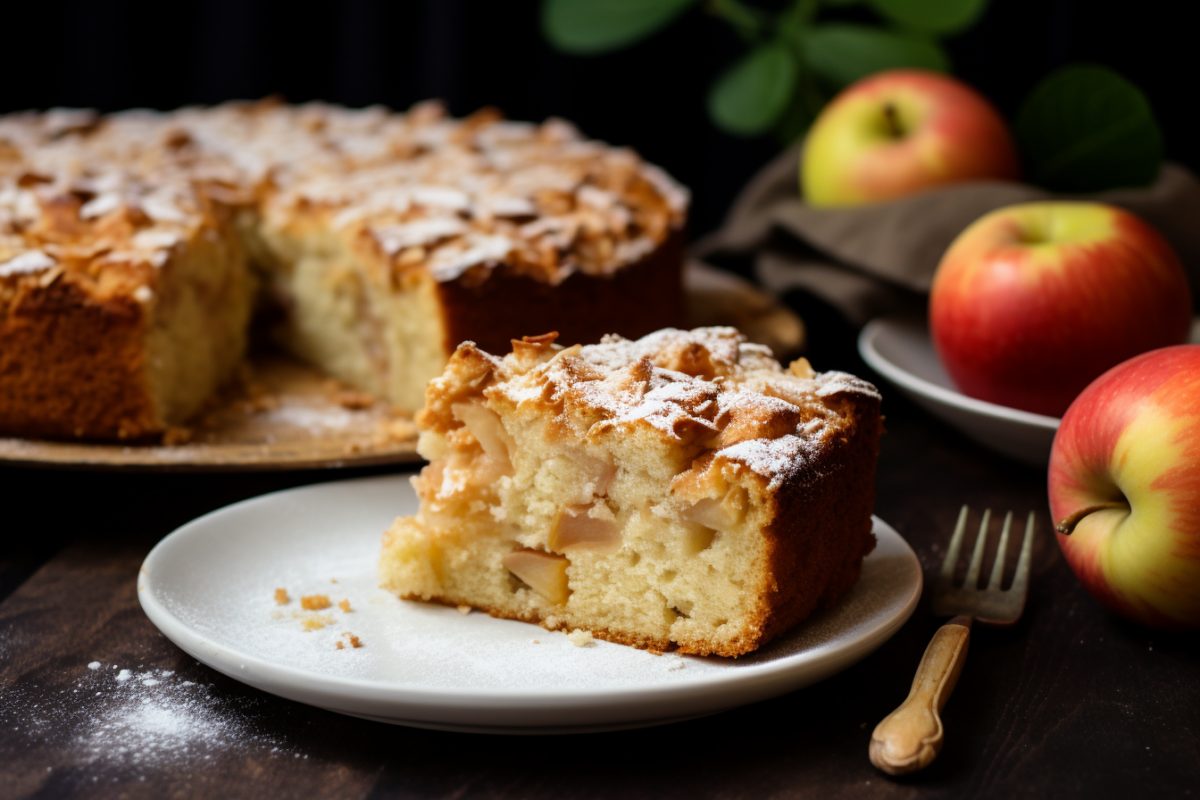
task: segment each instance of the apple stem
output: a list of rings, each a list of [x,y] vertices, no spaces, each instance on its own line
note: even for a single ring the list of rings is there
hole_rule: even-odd
[[[900,123],[899,116],[896,106],[892,102],[887,102],[884,106],[883,111],[888,130],[891,136],[898,139],[903,136],[903,131]]]
[[[1088,515],[1097,511],[1109,509],[1123,509],[1127,511],[1131,510],[1128,502],[1118,501],[1113,501],[1087,507],[1073,513],[1060,522],[1055,527],[1056,531],[1065,535],[1071,535],[1080,521]]]

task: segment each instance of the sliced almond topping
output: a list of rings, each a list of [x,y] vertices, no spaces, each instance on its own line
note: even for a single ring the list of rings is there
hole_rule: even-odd
[[[566,603],[570,593],[568,585],[567,569],[569,562],[565,556],[530,550],[517,550],[505,556],[502,561],[504,567],[533,590],[551,602],[560,605]]]
[[[514,352],[520,354],[539,355],[543,352],[549,350],[558,337],[558,332],[550,332],[550,333],[534,336],[525,336],[520,339],[512,339],[511,341]]]
[[[722,429],[708,445],[715,449],[721,449],[745,441],[757,439],[775,439],[795,431],[798,425],[803,422],[804,412],[797,406],[780,398],[759,397],[731,404],[727,415],[720,422]]]
[[[549,546],[552,551],[559,552],[573,547],[602,552],[612,552],[620,548],[622,541],[620,527],[609,511],[607,515],[590,515],[592,505],[567,505],[560,510],[552,526],[549,536]]]
[[[804,379],[811,379],[815,377],[815,372],[806,358],[800,358],[790,364],[788,370],[791,374]]]

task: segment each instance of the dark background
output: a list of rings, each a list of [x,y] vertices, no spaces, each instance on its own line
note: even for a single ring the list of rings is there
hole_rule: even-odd
[[[530,758],[536,740],[469,737],[364,723],[265,695],[204,669],[158,635],[140,610],[132,577],[151,543],[185,520],[225,503],[284,486],[349,476],[342,472],[245,475],[104,475],[5,468],[0,475],[6,498],[20,498],[32,524],[9,509],[20,543],[0,549],[1,687],[40,705],[95,660],[176,670],[180,678],[214,683],[232,721],[305,752],[303,760],[216,750],[212,761],[164,769],[127,767],[108,773],[79,759],[72,731],[29,728],[23,719],[0,730],[0,797],[241,797],[738,798],[1180,797],[1195,793],[1200,780],[1197,637],[1159,633],[1115,619],[1089,597],[1064,564],[1046,526],[1044,472],[995,457],[891,392],[879,474],[877,511],[908,539],[931,571],[960,504],[1041,513],[1029,610],[1014,629],[979,631],[957,690],[944,713],[948,734],[940,759],[921,775],[892,782],[872,769],[865,758],[871,729],[904,696],[918,659],[938,622],[925,607],[871,658],[807,691],[669,728],[570,739],[600,770],[547,770],[562,759]],[[362,0],[317,8],[247,0],[153,5],[28,0],[0,15],[0,111],[60,105],[163,108],[280,93],[291,99],[406,107],[419,98],[443,96],[457,115],[493,103],[517,118],[568,117],[593,136],[636,147],[695,191],[694,234],[715,226],[740,186],[779,146],[772,139],[738,140],[713,130],[703,110],[707,85],[742,48],[727,27],[698,13],[629,51],[589,60],[557,55],[541,41],[536,3],[499,0]],[[1030,87],[1052,68],[1076,59],[1106,63],[1142,86],[1158,111],[1170,157],[1200,168],[1200,144],[1193,125],[1198,49],[1185,2],[1104,3],[1062,0],[995,0],[977,28],[948,44],[958,72],[1011,116]],[[813,362],[858,373],[851,337],[802,307],[815,351],[825,342],[840,343],[845,353]],[[14,699],[0,713],[23,709]]]
[[[319,99],[355,106],[382,103],[400,110],[425,97],[443,97],[457,116],[487,104],[498,106],[512,118],[538,120],[555,114],[573,120],[587,135],[635,148],[694,189],[693,235],[715,227],[739,188],[780,146],[771,136],[747,140],[721,134],[708,121],[703,102],[710,81],[744,49],[729,27],[696,8],[668,29],[631,49],[584,59],[555,53],[541,38],[536,0],[361,0],[313,5],[263,0],[158,3],[62,1],[6,4],[2,26],[0,111],[61,106],[168,108],[279,93],[292,102]],[[1164,129],[1168,156],[1197,169],[1200,146],[1193,124],[1198,50],[1186,2],[1159,0],[1119,4],[1061,0],[994,0],[975,28],[947,43],[957,74],[984,91],[1009,118],[1033,84],[1055,67],[1074,61],[1101,62],[1118,70],[1146,90]],[[869,19],[865,11],[850,9],[846,14]],[[779,0],[758,0],[765,7],[778,7]]]

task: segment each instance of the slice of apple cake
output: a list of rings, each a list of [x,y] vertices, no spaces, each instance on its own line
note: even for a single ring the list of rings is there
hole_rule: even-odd
[[[735,656],[752,650],[850,590],[874,541],[872,532],[873,481],[881,427],[880,397],[872,385],[842,372],[815,373],[803,358],[784,370],[767,348],[749,343],[733,328],[660,331],[635,341],[609,335],[599,345],[560,347],[552,334],[513,341],[513,352],[501,359],[465,342],[427,389],[419,450],[430,462],[413,481],[421,501],[417,515],[398,519],[384,536],[380,569],[382,586],[404,598],[474,606],[496,616],[536,622],[549,629],[585,629],[600,638],[654,650]]]

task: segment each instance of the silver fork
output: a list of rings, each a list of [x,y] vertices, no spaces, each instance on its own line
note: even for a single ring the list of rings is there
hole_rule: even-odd
[[[938,617],[954,617],[937,631],[926,650],[916,673],[907,700],[875,727],[869,747],[870,761],[878,768],[890,774],[899,775],[922,769],[934,760],[943,744],[943,727],[939,714],[952,692],[964,664],[973,620],[991,626],[1009,626],[1016,623],[1024,609],[1028,588],[1035,513],[1030,512],[1013,582],[1008,590],[1000,590],[1012,520],[1012,511],[1006,515],[995,559],[987,587],[981,591],[978,587],[991,513],[985,510],[963,586],[955,587],[953,581],[966,527],[968,508],[963,505],[948,550],[933,586],[932,613]]]

